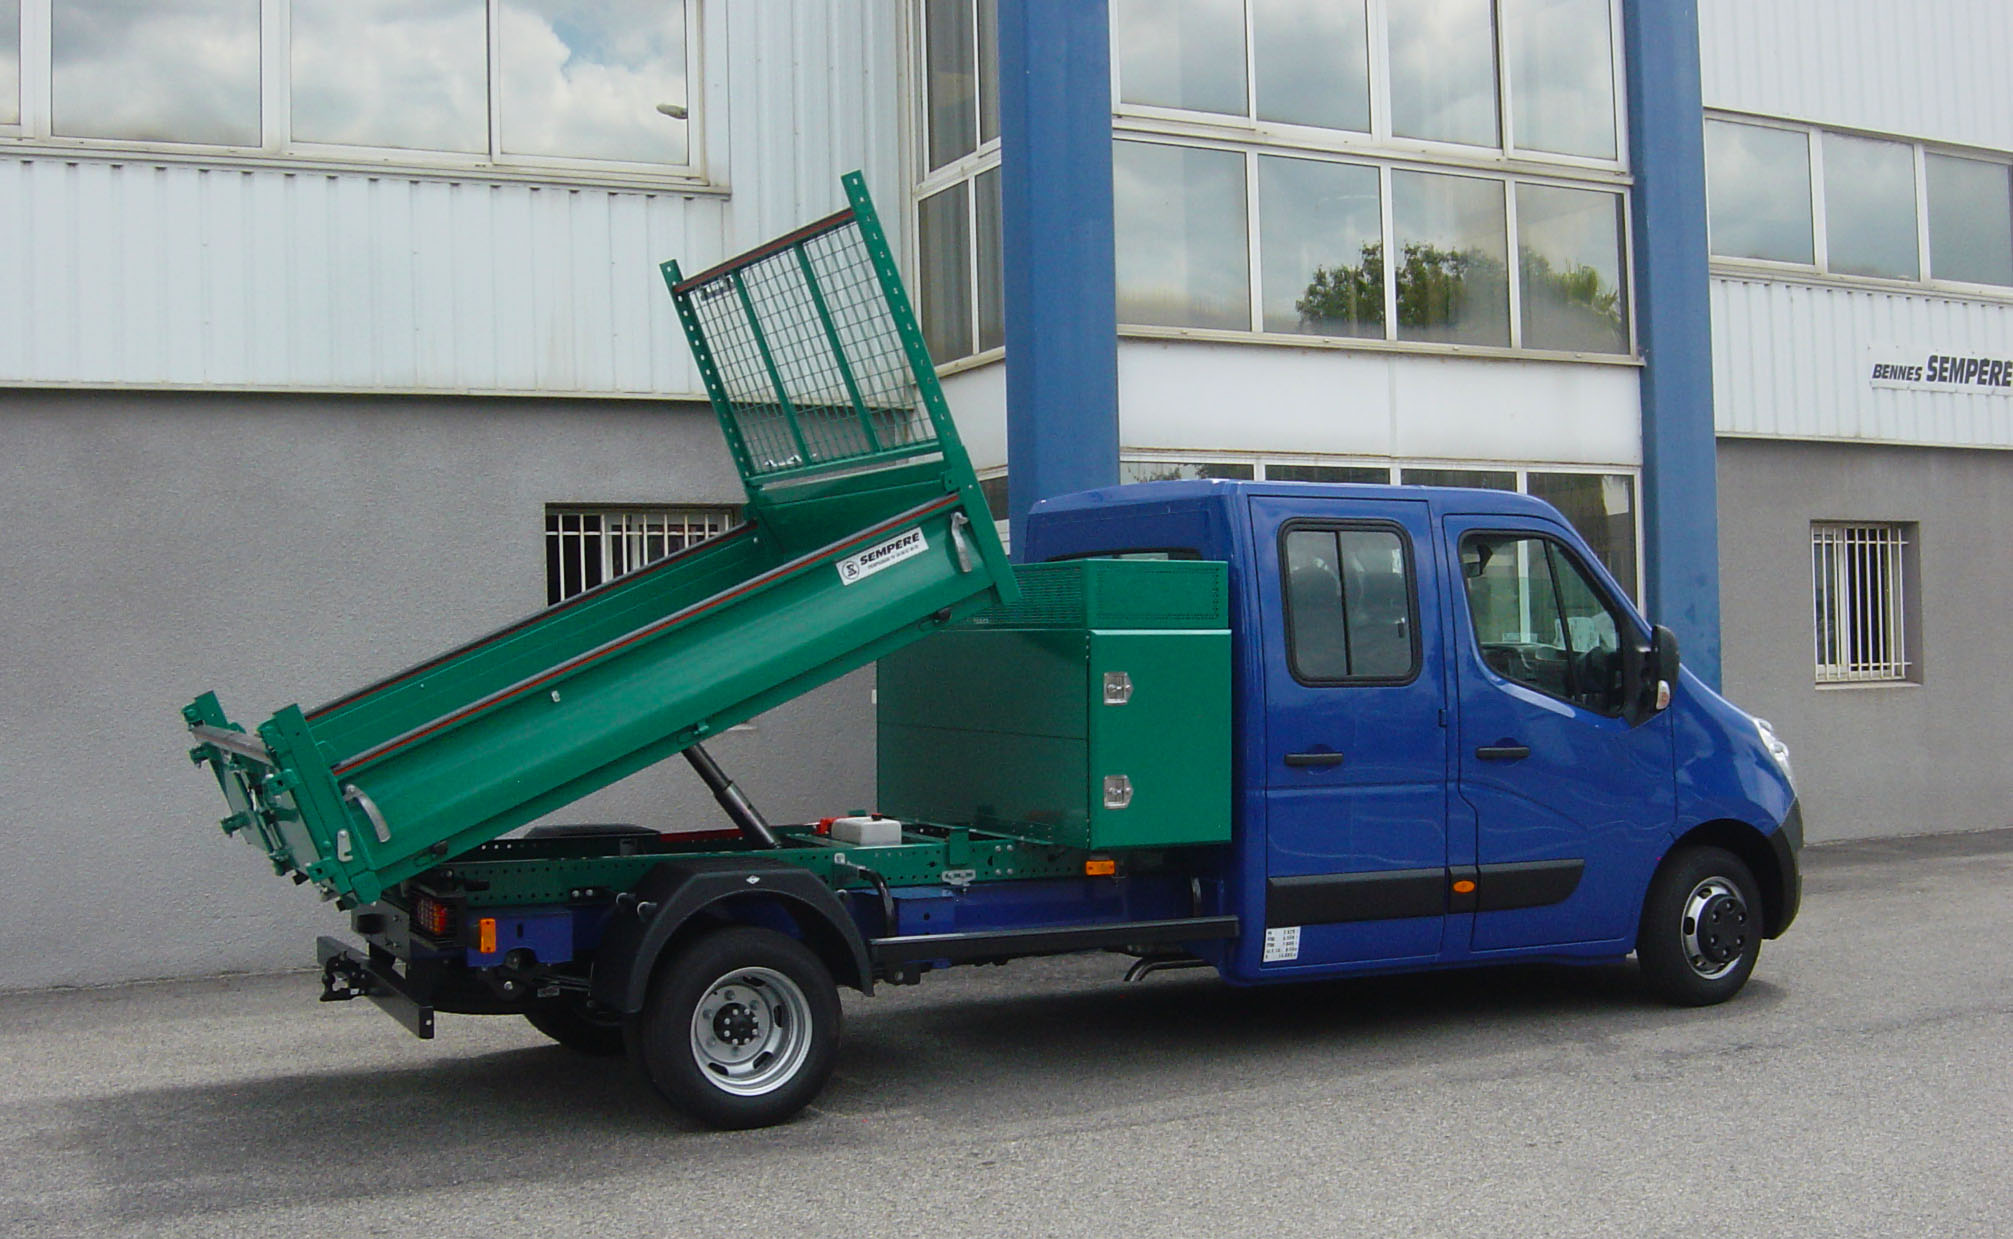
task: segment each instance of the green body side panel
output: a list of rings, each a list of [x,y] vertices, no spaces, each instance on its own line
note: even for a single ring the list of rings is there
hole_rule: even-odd
[[[846,177],[848,209],[690,280],[666,263],[664,273],[749,498],[747,524],[312,711],[287,706],[247,737],[208,693],[183,710],[199,741],[191,756],[212,766],[230,810],[223,826],[261,847],[278,871],[300,873],[346,904],[370,903],[389,888],[766,709],[896,650],[951,620],[1018,598],[1010,568],[957,435],[862,181]]]
[[[1223,564],[1082,561],[1020,568],[1021,603],[992,609],[881,661],[879,676],[879,810],[895,816],[999,830],[1073,849],[1101,851],[1227,843],[1231,824],[1230,645]],[[1090,619],[1122,619],[1139,627],[1117,630],[1088,627]]]

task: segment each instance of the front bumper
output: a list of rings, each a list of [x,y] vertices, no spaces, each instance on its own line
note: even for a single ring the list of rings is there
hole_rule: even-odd
[[[1793,801],[1778,829],[1767,837],[1778,871],[1778,896],[1771,907],[1765,932],[1767,938],[1779,937],[1793,922],[1800,908],[1802,885],[1800,866],[1800,854],[1804,839],[1804,829],[1800,808],[1800,800]]]

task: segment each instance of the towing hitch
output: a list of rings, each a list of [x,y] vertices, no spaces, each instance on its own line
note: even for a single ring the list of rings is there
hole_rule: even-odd
[[[431,1039],[434,1035],[435,1010],[430,1003],[421,1000],[391,966],[362,955],[339,939],[324,935],[317,939],[317,951],[322,967],[322,1002],[346,1001],[360,996],[369,998],[418,1038]]]

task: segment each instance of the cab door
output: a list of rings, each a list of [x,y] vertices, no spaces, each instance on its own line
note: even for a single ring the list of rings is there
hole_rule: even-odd
[[[1623,715],[1622,641],[1647,642],[1648,632],[1608,580],[1561,528],[1527,519],[1463,516],[1446,519],[1461,578],[1455,601],[1458,792],[1476,821],[1475,866],[1455,868],[1454,878],[1473,880],[1474,952],[1618,942],[1634,937],[1643,880],[1674,823],[1675,793],[1670,720],[1664,713],[1634,725]]]
[[[1428,504],[1411,500],[1320,500],[1252,497],[1264,649],[1266,851],[1265,972],[1355,962],[1430,960],[1442,947],[1446,893],[1446,693]]]

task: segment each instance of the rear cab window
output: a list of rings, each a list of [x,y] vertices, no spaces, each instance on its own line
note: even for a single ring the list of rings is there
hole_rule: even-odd
[[[1399,526],[1368,522],[1292,522],[1282,530],[1280,555],[1290,671],[1303,684],[1402,683],[1416,677],[1419,666],[1415,581],[1409,540]]]

